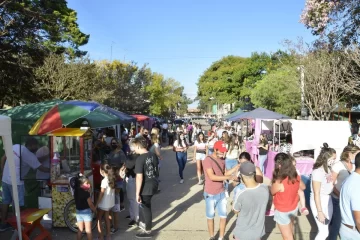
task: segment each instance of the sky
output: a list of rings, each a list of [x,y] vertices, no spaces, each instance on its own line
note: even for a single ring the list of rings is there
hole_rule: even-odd
[[[184,92],[191,98],[195,98],[197,91],[197,82],[202,73],[214,62],[228,55],[247,57],[253,52],[274,52],[279,49],[284,49],[282,42],[287,39],[296,41],[298,37],[302,37],[306,42],[314,39],[309,30],[299,23],[300,16],[306,0],[225,0],[221,1],[209,0],[162,0],[68,0],[68,6],[78,12],[79,27],[85,33],[90,35],[89,43],[80,48],[89,52],[90,58],[94,60],[111,59],[117,59],[123,61],[134,61],[140,66],[147,63],[153,72],[159,72],[180,82],[185,88]],[[196,107],[196,102],[189,107]]]

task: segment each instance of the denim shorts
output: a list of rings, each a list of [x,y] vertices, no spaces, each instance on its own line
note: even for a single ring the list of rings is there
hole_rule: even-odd
[[[297,216],[298,211],[298,207],[295,207],[297,208],[293,210],[288,212],[281,212],[277,210],[275,210],[274,217],[274,221],[278,223],[280,225],[288,225],[291,221],[291,219]]]
[[[2,203],[5,204],[12,204],[14,199],[13,198],[13,194],[12,185],[2,182]],[[24,206],[24,200],[25,190],[24,185],[17,185],[19,202],[19,206]]]
[[[217,210],[217,212],[220,218],[227,218],[227,200],[225,194],[225,192],[220,193],[216,195],[212,195],[205,192],[204,191],[204,196],[206,204],[206,215],[207,219],[213,219],[215,216],[215,210]]]
[[[91,222],[93,218],[92,212],[90,208],[88,209],[80,210],[76,210],[76,216],[77,222]]]
[[[196,160],[204,160],[206,156],[206,154],[204,153],[196,153]]]

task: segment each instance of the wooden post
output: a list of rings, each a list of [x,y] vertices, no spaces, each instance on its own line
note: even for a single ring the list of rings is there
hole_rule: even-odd
[[[85,148],[84,143],[84,137],[80,137],[80,171],[83,175],[84,173],[84,149],[85,151],[84,146]]]
[[[349,117],[348,121],[351,122],[351,111],[349,111]]]

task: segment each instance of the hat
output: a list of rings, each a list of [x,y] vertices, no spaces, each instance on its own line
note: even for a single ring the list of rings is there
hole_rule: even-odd
[[[248,161],[247,162],[241,163],[240,168],[240,174],[247,176],[251,176],[255,175],[256,171],[255,165],[252,163]]]
[[[227,152],[226,144],[222,141],[218,141],[216,142],[215,142],[214,146],[214,150],[217,150],[223,153]]]

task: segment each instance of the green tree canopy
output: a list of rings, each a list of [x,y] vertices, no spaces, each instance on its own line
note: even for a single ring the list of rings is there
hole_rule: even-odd
[[[205,106],[212,103],[217,102],[221,104],[228,103],[232,103],[242,101],[244,97],[249,97],[253,88],[255,87],[256,82],[262,79],[264,75],[280,67],[281,65],[290,61],[291,56],[284,52],[279,51],[273,54],[261,53],[253,53],[250,58],[246,58],[235,56],[229,56],[225,57],[220,60],[215,62],[203,73],[198,82],[198,95],[197,97],[200,101],[200,106]]]
[[[0,84],[2,87],[0,90],[0,99],[2,106],[5,102],[30,101],[37,101],[36,96],[29,91],[33,86],[33,69],[41,65],[48,54],[53,53],[59,54],[66,53],[70,56],[83,56],[87,53],[80,50],[78,48],[88,42],[89,36],[81,32],[77,23],[77,13],[73,10],[67,7],[67,2],[64,0],[50,1],[28,0],[19,1],[9,0],[0,1]]]
[[[252,102],[254,103],[256,107],[261,107],[284,114],[289,116],[296,117],[300,111],[301,105],[301,95],[299,81],[299,74],[294,66],[284,66],[268,74],[261,80],[257,82],[255,88],[252,90],[251,97]]]

